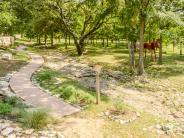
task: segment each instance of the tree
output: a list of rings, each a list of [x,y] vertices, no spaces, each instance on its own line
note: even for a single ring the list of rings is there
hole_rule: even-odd
[[[11,9],[10,2],[6,1],[2,1],[4,2],[0,2],[0,34],[7,35],[12,35],[13,31],[13,24],[15,23],[16,19],[14,15],[11,11]]]
[[[84,48],[84,43],[86,39],[94,33],[109,19],[111,14],[113,13],[116,8],[117,4],[117,2],[112,0],[105,0],[101,1],[97,0],[91,0],[75,1],[71,0],[71,1],[51,0],[44,0],[42,4],[46,7],[44,8],[50,11],[48,12],[51,12],[55,18],[57,18],[60,23],[62,29],[66,30],[69,34],[73,37],[77,52],[79,56],[83,54]]]

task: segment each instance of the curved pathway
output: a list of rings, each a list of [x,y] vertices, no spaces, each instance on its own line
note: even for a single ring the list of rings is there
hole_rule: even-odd
[[[28,103],[36,107],[42,108],[45,109],[50,112],[54,115],[57,115],[57,117],[62,117],[68,115],[70,115],[79,111],[81,111],[79,109],[74,107],[69,104],[62,101],[62,100],[48,94],[49,93],[44,92],[40,89],[32,84],[31,79],[33,73],[39,68],[43,65],[44,61],[42,57],[38,55],[30,53],[31,54],[29,54],[32,60],[29,63],[29,64],[22,68],[17,73],[13,75],[10,81],[10,86],[12,90],[16,93],[16,95],[20,97]]]

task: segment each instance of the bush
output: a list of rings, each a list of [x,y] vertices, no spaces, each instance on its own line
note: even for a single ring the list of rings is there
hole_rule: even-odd
[[[24,112],[22,119],[23,126],[28,127],[26,128],[40,129],[45,128],[43,127],[47,126],[48,122],[48,117],[49,119],[47,112],[40,110],[36,111],[34,111]]]
[[[11,114],[12,117],[20,118],[22,114],[23,111],[24,113],[24,109],[18,108],[16,107],[12,109]]]
[[[7,103],[12,106],[16,108],[20,108],[21,111],[23,109],[27,106],[23,103],[22,102],[18,97],[14,96],[10,97],[9,97],[5,99],[5,103]]]
[[[114,102],[113,105],[116,111],[122,112],[126,109],[123,108],[125,108],[123,102],[120,100],[118,100]]]
[[[0,114],[5,115],[9,114],[12,110],[12,106],[7,103],[4,103],[0,102]]]
[[[58,75],[58,73],[54,71],[47,69],[46,69],[42,71],[37,74],[36,79],[36,80],[40,82],[45,81],[51,80],[52,78]]]
[[[15,107],[16,106],[18,102],[18,98],[14,96],[10,97],[9,97],[5,99],[5,102]]]
[[[81,90],[77,90],[74,86],[64,86],[61,90],[61,97],[65,99],[63,100],[66,100],[72,103],[85,104],[83,103],[88,104],[95,102],[94,101],[94,97],[88,93],[85,92]]]

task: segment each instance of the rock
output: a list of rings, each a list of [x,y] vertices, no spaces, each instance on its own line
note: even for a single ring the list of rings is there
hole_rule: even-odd
[[[182,113],[178,111],[179,112],[175,112],[173,116],[176,118],[183,118],[184,117],[183,113]]]
[[[16,135],[17,136],[22,136],[22,133],[21,132],[17,132]]]
[[[2,55],[2,59],[5,60],[12,60],[13,58],[12,54],[10,53],[6,53]]]
[[[27,135],[31,135],[34,131],[34,129],[28,129],[30,130],[26,130],[24,133]]]
[[[169,130],[164,133],[168,135],[173,135],[175,133],[171,130]]]
[[[165,133],[161,130],[156,130],[157,134],[162,135]]]
[[[59,132],[57,132],[57,138],[64,138],[64,136]]]
[[[108,111],[104,112],[105,117],[106,116],[109,116],[110,115],[109,111]]]
[[[10,134],[10,136],[9,134],[7,138],[16,138],[16,135],[14,134]]]
[[[126,124],[128,122],[125,120],[119,120],[119,123],[122,124]]]
[[[39,131],[38,133],[42,135],[43,136],[47,136],[49,132],[47,131]]]
[[[9,127],[9,124],[4,124],[0,123],[0,131],[4,130],[5,128]]]
[[[19,51],[24,51],[27,47],[23,45],[20,45],[16,47],[16,50]]]
[[[157,129],[161,129],[162,128],[161,125],[158,124],[154,127]]]
[[[169,124],[167,124],[161,127],[163,128],[160,128],[164,131],[166,131],[173,130],[173,126],[170,122]]]
[[[12,127],[8,127],[4,129],[1,133],[3,136],[7,136],[11,134],[12,132],[13,134],[14,129]]]
[[[22,131],[22,128],[18,127],[16,127],[15,126],[14,131],[18,133]]]
[[[141,114],[138,112],[136,112],[136,116],[139,117],[141,117]]]
[[[5,81],[0,81],[0,86],[3,87],[8,87],[9,85],[9,83]]]

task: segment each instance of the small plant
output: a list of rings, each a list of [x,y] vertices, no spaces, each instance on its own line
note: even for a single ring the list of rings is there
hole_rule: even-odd
[[[48,121],[49,116],[48,116],[47,112],[40,110],[36,111],[34,111],[24,112],[22,120],[23,126],[27,127],[28,128],[39,129],[37,130],[44,128],[46,125],[47,127]]]
[[[120,112],[124,112],[125,108],[123,102],[120,100],[116,100],[118,101],[115,101],[113,105],[115,110]]]
[[[13,97],[9,97],[5,99],[5,102],[13,106],[14,108],[18,102],[18,98],[15,96],[11,96]]]
[[[22,114],[23,111],[24,113],[24,109],[23,109],[16,107],[14,108],[13,108],[11,112],[11,116],[16,118],[20,118]]]
[[[94,102],[94,97],[88,93],[85,92],[81,90],[76,89],[74,86],[64,86],[62,90],[61,88],[61,97],[68,101],[72,103],[85,104],[89,104]]]
[[[23,109],[27,106],[23,103],[22,102],[18,97],[14,96],[6,98],[4,102],[7,103],[12,106],[16,108],[20,108],[21,111]]]
[[[12,106],[7,103],[0,102],[0,114],[5,115],[9,114],[12,110]]]

